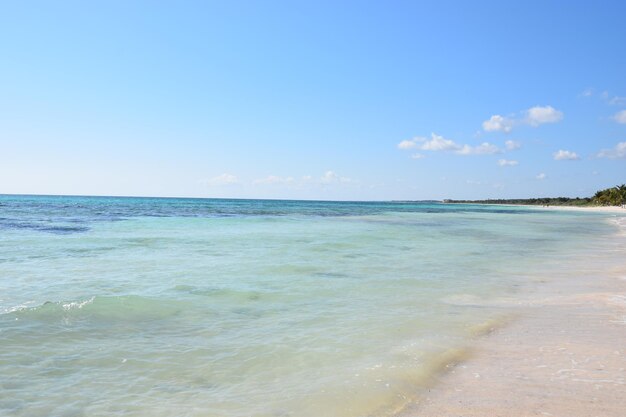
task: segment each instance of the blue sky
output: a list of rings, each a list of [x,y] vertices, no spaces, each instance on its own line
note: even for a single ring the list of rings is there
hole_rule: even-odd
[[[254,2],[26,1],[2,3],[0,12],[0,193],[279,198],[358,200],[581,196],[592,195],[596,190],[626,182],[626,2],[430,2]]]

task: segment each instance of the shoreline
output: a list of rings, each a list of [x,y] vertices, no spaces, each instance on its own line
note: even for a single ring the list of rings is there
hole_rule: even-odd
[[[559,206],[555,205],[551,206],[545,206],[526,204],[507,204],[473,203],[467,203],[470,204],[484,206],[520,207],[542,210],[554,210],[589,212],[602,213],[614,213],[626,215],[626,208],[622,208],[617,206]],[[448,204],[458,204],[456,203],[445,203]]]
[[[626,387],[626,268],[621,260],[626,251],[625,224],[620,222],[614,238],[597,252],[589,251],[595,262],[589,262],[583,257],[566,261],[570,264],[562,271],[556,270],[535,286],[531,286],[521,299],[503,300],[503,307],[516,314],[516,319],[475,340],[472,346],[473,355],[468,359],[450,366],[420,398],[406,407],[397,417],[521,417],[526,416],[621,417],[626,403],[623,393]],[[572,207],[569,209],[612,213],[616,211]],[[622,208],[614,207],[618,212],[626,214]],[[563,207],[538,208],[559,210]]]
[[[524,205],[506,205],[510,206],[529,207],[543,210],[572,211],[586,212],[605,213],[613,213],[622,214],[626,215],[626,209],[620,207],[614,206],[590,206],[586,207],[570,206],[550,206]]]

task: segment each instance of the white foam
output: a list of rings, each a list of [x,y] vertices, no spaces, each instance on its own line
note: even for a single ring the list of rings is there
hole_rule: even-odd
[[[90,299],[82,301],[78,301],[62,304],[63,309],[67,311],[74,309],[81,309],[86,305],[90,304],[94,301],[95,297],[92,296]]]
[[[26,301],[28,302],[11,307],[4,308],[2,314],[8,314],[19,311],[25,310],[29,308],[32,308],[32,305],[36,302],[34,301]]]
[[[615,225],[616,225],[619,230],[618,234],[624,236],[626,236],[626,217],[622,216],[617,217],[617,216],[613,218],[612,217],[611,222]]]

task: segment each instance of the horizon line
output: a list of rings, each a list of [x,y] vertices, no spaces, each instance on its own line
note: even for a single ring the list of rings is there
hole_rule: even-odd
[[[452,199],[425,199],[413,200],[403,199],[381,200],[335,200],[313,199],[268,198],[256,198],[234,197],[200,197],[178,196],[160,196],[132,195],[105,195],[83,194],[47,194],[25,193],[0,193],[0,197],[5,196],[30,197],[76,197],[99,198],[133,198],[156,199],[178,199],[201,200],[233,200],[274,201],[284,201],[323,202],[363,203],[371,202],[372,203],[382,203],[425,202],[433,202],[442,203],[446,200]]]

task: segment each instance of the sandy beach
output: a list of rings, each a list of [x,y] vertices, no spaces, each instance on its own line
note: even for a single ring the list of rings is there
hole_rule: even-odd
[[[501,206],[524,207],[542,210],[563,211],[574,211],[587,212],[606,213],[621,214],[626,215],[626,209],[616,206],[547,206],[535,205],[523,204],[478,204],[476,205],[491,206]]]
[[[624,238],[617,238],[609,245],[606,256],[600,260],[568,259],[568,271],[577,270],[575,278],[557,273],[540,282],[521,300],[500,300],[501,306],[510,308],[516,317],[504,327],[494,329],[487,335],[478,339],[473,347],[473,355],[466,361],[452,366],[420,400],[406,409],[402,416],[413,417],[578,416],[618,417],[624,415],[626,384],[626,266],[622,261],[626,246]],[[623,209],[603,207],[591,208],[569,208],[555,207],[549,209],[584,210],[624,213]]]
[[[522,206],[529,207],[533,207],[546,210],[560,210],[588,212],[609,213],[623,214],[626,215],[626,209],[616,206],[590,206],[586,207],[568,206],[546,206],[548,207],[541,206],[537,206],[519,205]]]

